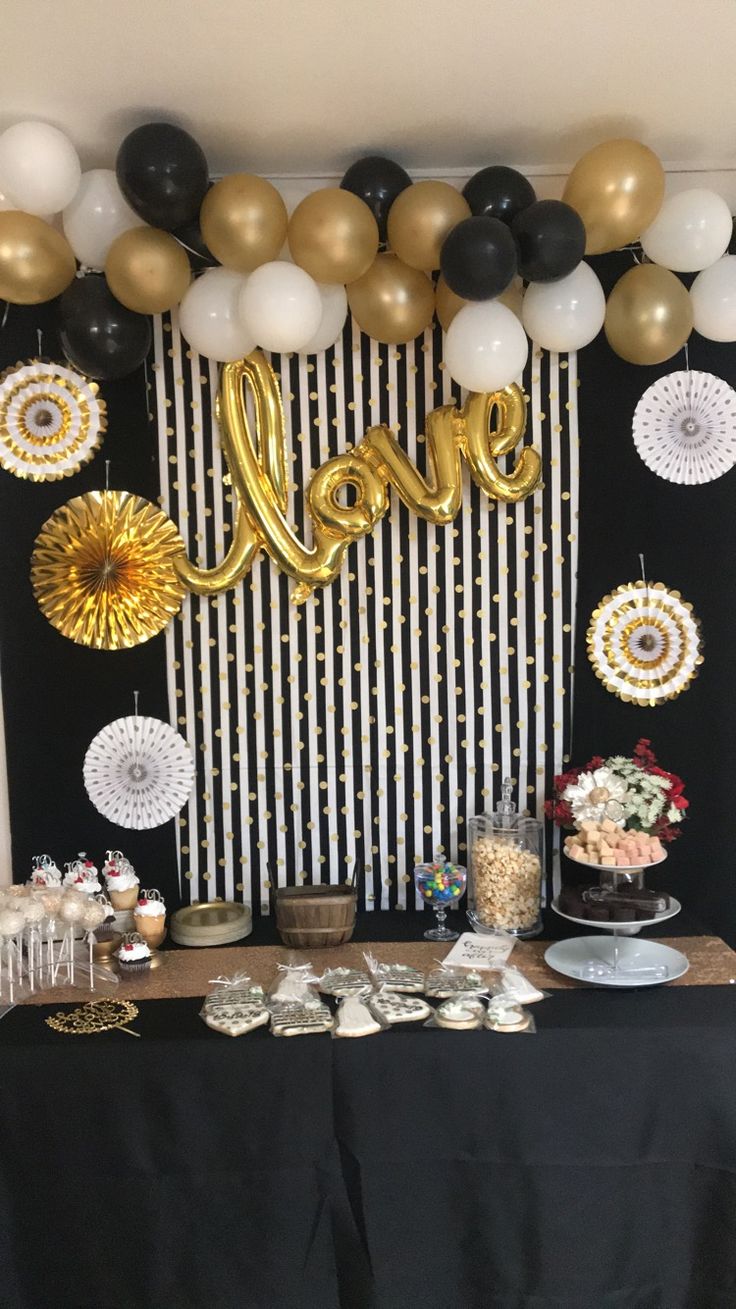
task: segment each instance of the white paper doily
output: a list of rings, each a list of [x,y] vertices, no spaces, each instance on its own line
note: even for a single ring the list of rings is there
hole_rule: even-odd
[[[693,485],[707,483],[725,474],[736,464],[736,391],[715,375],[701,371],[681,370],[660,378],[643,394],[636,407],[633,422],[634,443],[638,453],[648,468],[663,479],[679,484]]]
[[[692,611],[692,606],[682,600],[678,592],[668,590],[663,584],[640,581],[622,586],[604,598],[593,612],[587,635],[588,655],[595,672],[607,689],[625,701],[652,706],[674,698],[688,687],[703,661],[699,624]]]
[[[72,475],[91,459],[99,446],[106,426],[106,405],[99,397],[97,384],[71,369],[60,364],[33,361],[6,372],[0,380],[0,465],[15,476],[35,481],[51,481]]]
[[[138,830],[149,829],[163,824],[179,812],[190,794],[195,776],[195,765],[190,747],[181,735],[168,724],[155,718],[134,715],[115,720],[103,728],[91,742],[84,760],[84,782],[90,800],[105,817],[123,827]]]

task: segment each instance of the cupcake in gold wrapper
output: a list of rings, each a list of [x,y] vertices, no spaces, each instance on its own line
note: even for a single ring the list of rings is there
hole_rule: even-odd
[[[157,949],[162,943],[166,934],[165,917],[166,913],[165,904],[161,895],[157,890],[143,890],[140,894],[134,912],[134,923],[135,929],[144,939],[151,949]]]
[[[107,892],[114,909],[119,911],[132,909],[136,906],[140,892],[140,882],[130,861],[119,851],[112,851],[108,850],[102,872],[105,879]]]

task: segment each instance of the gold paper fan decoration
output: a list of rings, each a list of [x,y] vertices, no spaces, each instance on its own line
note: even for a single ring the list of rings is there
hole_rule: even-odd
[[[185,592],[172,563],[185,549],[173,523],[149,501],[124,491],[94,491],[70,500],[47,520],[35,542],[30,577],[41,612],[63,635],[76,642],[97,649],[112,650],[137,646],[160,632],[179,609]]]
[[[106,426],[106,405],[99,397],[97,384],[64,365],[34,360],[7,371],[0,379],[0,465],[15,476],[34,481],[49,481],[71,476],[93,457],[101,442]]]
[[[602,600],[593,612],[587,635],[588,656],[596,674],[608,690],[624,701],[650,707],[675,698],[691,684],[703,662],[700,625],[689,603],[683,601],[679,592],[668,590],[663,584],[637,581],[622,586]]]

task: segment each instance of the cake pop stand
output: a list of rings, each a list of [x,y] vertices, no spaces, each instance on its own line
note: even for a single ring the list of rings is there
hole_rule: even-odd
[[[556,899],[551,906],[559,916],[581,925],[599,929],[608,935],[579,937],[554,943],[545,953],[545,960],[550,967],[568,977],[602,986],[635,987],[662,984],[683,975],[690,967],[686,956],[679,951],[655,941],[632,940],[642,929],[667,920],[680,912],[681,905],[674,897],[670,897],[670,908],[648,919],[625,922],[597,922],[568,914],[560,909]],[[604,870],[613,874],[621,874],[624,884],[640,880],[650,864],[645,867],[637,866],[618,867]],[[601,865],[575,860],[576,866],[589,867],[601,874]],[[664,862],[666,852],[656,863]]]

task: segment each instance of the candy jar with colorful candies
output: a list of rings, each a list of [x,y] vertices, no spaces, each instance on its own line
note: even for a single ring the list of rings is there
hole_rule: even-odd
[[[433,941],[448,942],[457,939],[458,934],[446,925],[447,909],[455,906],[465,891],[467,876],[465,867],[449,862],[440,855],[433,861],[416,865],[414,872],[416,889],[423,899],[434,908],[436,919],[436,926],[424,932],[424,938]]]

